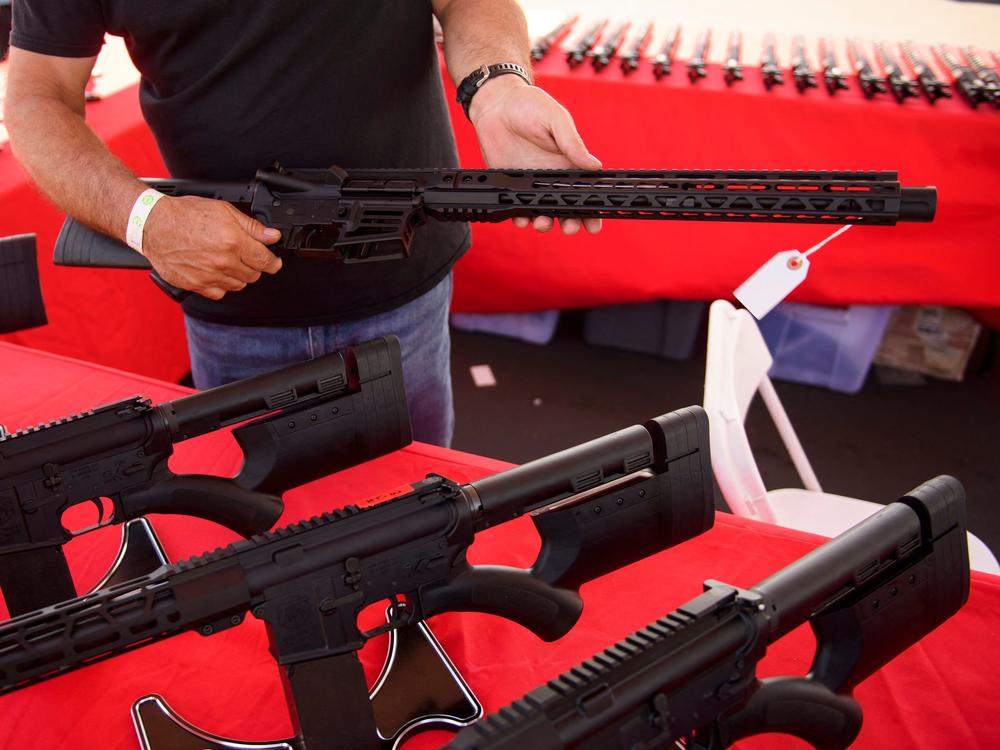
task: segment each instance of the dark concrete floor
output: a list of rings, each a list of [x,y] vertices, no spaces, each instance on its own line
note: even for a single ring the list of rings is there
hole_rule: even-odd
[[[555,339],[546,347],[500,337],[454,331],[453,366],[457,419],[454,448],[521,463],[677,408],[701,403],[704,371],[704,336],[689,361],[680,362],[585,344],[579,314],[565,315]],[[775,386],[825,491],[886,503],[928,478],[947,472],[959,478],[967,489],[970,530],[1000,554],[1000,363],[987,367],[976,361],[962,384],[933,380],[922,386],[889,386],[880,384],[872,372],[860,393],[848,395],[809,386],[778,382]],[[767,487],[802,486],[763,406],[756,400],[748,416],[748,434]],[[475,388],[469,366],[489,363],[498,381],[495,387]]]

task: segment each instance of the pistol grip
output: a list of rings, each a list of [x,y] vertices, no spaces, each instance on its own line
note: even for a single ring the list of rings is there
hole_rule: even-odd
[[[853,698],[835,693],[816,681],[800,677],[780,677],[765,679],[742,707],[719,722],[724,746],[728,746],[742,738],[763,733],[782,733],[799,737],[819,750],[844,750],[851,745],[859,733],[862,722],[862,708]]]
[[[122,498],[124,520],[154,513],[189,515],[218,523],[245,537],[264,532],[272,527],[283,511],[283,502],[274,496],[242,488],[230,479],[204,475],[174,475],[149,487]]]
[[[543,640],[553,641],[565,635],[576,622],[582,612],[583,602],[576,592],[554,587],[532,575],[531,571],[503,566],[468,566],[465,570],[441,586],[420,592],[420,600],[425,618],[446,611],[472,611],[495,615],[516,622],[530,630]]]

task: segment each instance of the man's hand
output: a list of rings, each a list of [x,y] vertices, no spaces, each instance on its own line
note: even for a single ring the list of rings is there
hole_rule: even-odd
[[[280,232],[264,225],[239,211],[227,202],[197,197],[164,197],[157,202],[150,214],[143,232],[143,252],[164,281],[214,300],[221,299],[228,291],[238,291],[259,279],[263,273],[274,274],[282,267],[282,261],[265,246],[280,240]]]
[[[477,132],[482,152],[488,166],[492,168],[599,169],[602,163],[587,150],[568,111],[542,89],[529,85],[517,76],[505,75],[487,81],[471,100],[470,118]],[[560,222],[564,233],[573,234],[579,231],[582,222],[577,219],[565,219]],[[552,217],[537,217],[534,221],[535,230],[545,232],[553,227]],[[591,234],[600,230],[601,219],[583,219],[583,225]],[[527,227],[531,220],[526,218],[515,218],[516,226]]]

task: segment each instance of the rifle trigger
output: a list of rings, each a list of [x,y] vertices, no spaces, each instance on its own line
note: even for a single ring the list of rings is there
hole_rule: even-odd
[[[395,593],[389,601],[389,605],[386,612],[386,623],[370,630],[362,632],[362,636],[367,639],[410,625],[414,620],[412,612],[405,601],[400,601]]]

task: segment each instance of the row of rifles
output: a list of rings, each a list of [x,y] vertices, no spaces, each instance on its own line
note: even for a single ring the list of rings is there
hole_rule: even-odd
[[[850,69],[842,67],[834,44],[829,37],[821,37],[818,46],[819,70],[810,61],[804,36],[798,34],[792,41],[786,69],[799,93],[818,87],[820,79],[830,96],[848,88],[852,71],[864,96],[869,99],[888,93],[898,102],[923,94],[931,104],[941,98],[951,98],[954,90],[974,109],[982,102],[1000,108],[1000,53],[941,45],[931,47],[938,70],[912,41],[898,44],[882,41],[874,44],[874,56],[869,56],[870,46],[855,39],[848,40],[847,47]],[[681,35],[680,24],[670,29],[656,53],[647,57],[647,49],[653,36],[653,22],[639,28],[629,37],[630,21],[611,25],[607,18],[587,27],[569,46],[565,56],[571,69],[590,61],[597,72],[607,68],[617,56],[625,76],[636,71],[644,58],[649,60],[656,80],[671,75]],[[768,91],[786,81],[774,34],[766,34],[758,70]],[[732,86],[745,79],[742,58],[743,33],[734,30],[728,37],[722,69],[725,84]],[[692,56],[686,63],[687,75],[692,84],[707,76],[707,63],[711,41],[711,29],[703,29],[698,34]],[[564,20],[546,34],[534,40],[531,53],[534,61],[540,61],[568,36],[579,16]]]

